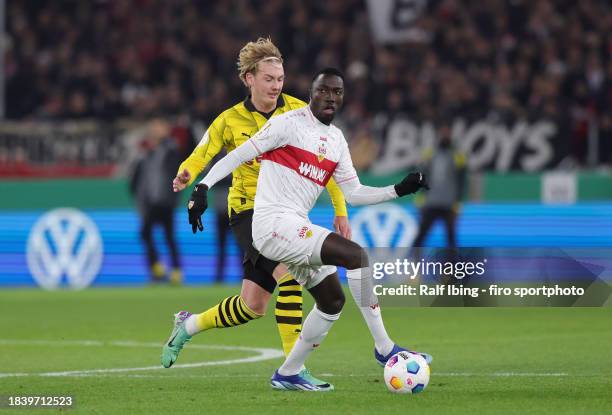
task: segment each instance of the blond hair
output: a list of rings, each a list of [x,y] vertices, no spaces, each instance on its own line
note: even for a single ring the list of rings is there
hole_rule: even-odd
[[[237,64],[240,78],[247,87],[246,74],[249,73],[256,74],[258,69],[258,63],[263,62],[274,62],[282,64],[283,62],[282,56],[279,50],[269,38],[260,38],[255,42],[249,42],[240,50]]]

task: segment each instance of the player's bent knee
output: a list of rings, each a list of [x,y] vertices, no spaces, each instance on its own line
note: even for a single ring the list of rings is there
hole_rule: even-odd
[[[331,302],[330,307],[331,305],[331,311],[330,309],[329,314],[339,314],[342,310],[345,303],[345,299],[344,295],[342,295]]]
[[[346,300],[344,293],[341,293],[335,300],[333,304],[334,306],[337,310],[335,314],[337,314],[341,312],[345,304]]]
[[[354,248],[347,251],[347,256],[346,260],[347,262],[345,266],[348,270],[363,268],[368,266],[368,257],[367,253],[365,249],[356,244]]]
[[[345,303],[345,298],[344,293],[340,293],[333,298],[317,303],[317,308],[321,311],[327,314],[334,315],[339,314],[342,310]]]

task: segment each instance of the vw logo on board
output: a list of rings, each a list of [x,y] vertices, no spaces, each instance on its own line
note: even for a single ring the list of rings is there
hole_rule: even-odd
[[[406,211],[396,204],[390,203],[374,205],[361,208],[351,219],[351,226],[353,230],[353,240],[362,246],[367,248],[384,247],[410,247],[416,235],[418,229],[418,225],[414,218]]]
[[[28,238],[26,251],[28,267],[35,281],[42,287],[49,290],[58,289],[64,284],[73,289],[81,289],[90,285],[96,277],[101,267],[103,256],[103,243],[98,229],[94,222],[81,211],[71,208],[59,208],[46,213],[35,223]]]

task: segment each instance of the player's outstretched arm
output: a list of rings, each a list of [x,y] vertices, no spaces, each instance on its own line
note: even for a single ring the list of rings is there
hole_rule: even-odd
[[[255,135],[237,148],[229,153],[215,164],[201,181],[194,188],[188,206],[188,211],[189,221],[194,234],[198,230],[202,231],[203,229],[201,218],[207,207],[207,194],[208,190],[221,180],[231,173],[243,163],[255,158],[264,152],[271,150],[280,146],[282,142],[279,135],[275,134],[276,128],[270,128],[270,123],[268,123]]]
[[[395,199],[406,195],[414,193],[421,189],[427,189],[429,188],[426,182],[425,177],[422,173],[417,172],[408,174],[399,184],[383,187],[374,187],[362,185],[357,177],[340,184],[346,199],[349,204],[354,205],[368,205],[380,203]]]
[[[224,145],[223,135],[226,125],[224,114],[216,118],[207,130],[198,144],[188,158],[183,161],[179,167],[177,174],[173,181],[173,192],[181,191],[191,184],[206,167],[215,156],[220,152]]]
[[[428,189],[425,177],[421,172],[408,174],[399,184],[383,187],[376,187],[364,186],[360,182],[350,156],[348,149],[348,145],[345,144],[344,150],[340,158],[336,169],[334,173],[334,178],[341,188],[347,202],[353,205],[366,205],[380,203],[391,200],[409,194],[414,193],[422,188]]]
[[[203,232],[203,226],[201,218],[208,206],[207,199],[207,193],[209,189],[222,179],[227,176],[244,162],[255,158],[258,154],[257,150],[249,140],[228,154],[216,163],[202,180],[193,189],[188,205],[188,213],[189,223],[192,227],[192,232],[195,233],[199,230]]]

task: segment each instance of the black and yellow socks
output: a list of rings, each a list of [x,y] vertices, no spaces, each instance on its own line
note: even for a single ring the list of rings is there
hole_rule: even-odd
[[[250,321],[261,317],[262,315],[256,313],[249,308],[244,301],[241,296],[237,295],[226,298],[216,305],[201,314],[196,315],[196,325],[199,332],[213,328],[223,328],[232,327],[244,324]]]
[[[302,328],[302,318],[303,314],[302,307],[303,302],[302,293],[302,287],[290,274],[286,274],[279,282],[278,286],[279,288],[275,310],[275,316],[285,355],[288,355],[298,338]]]

